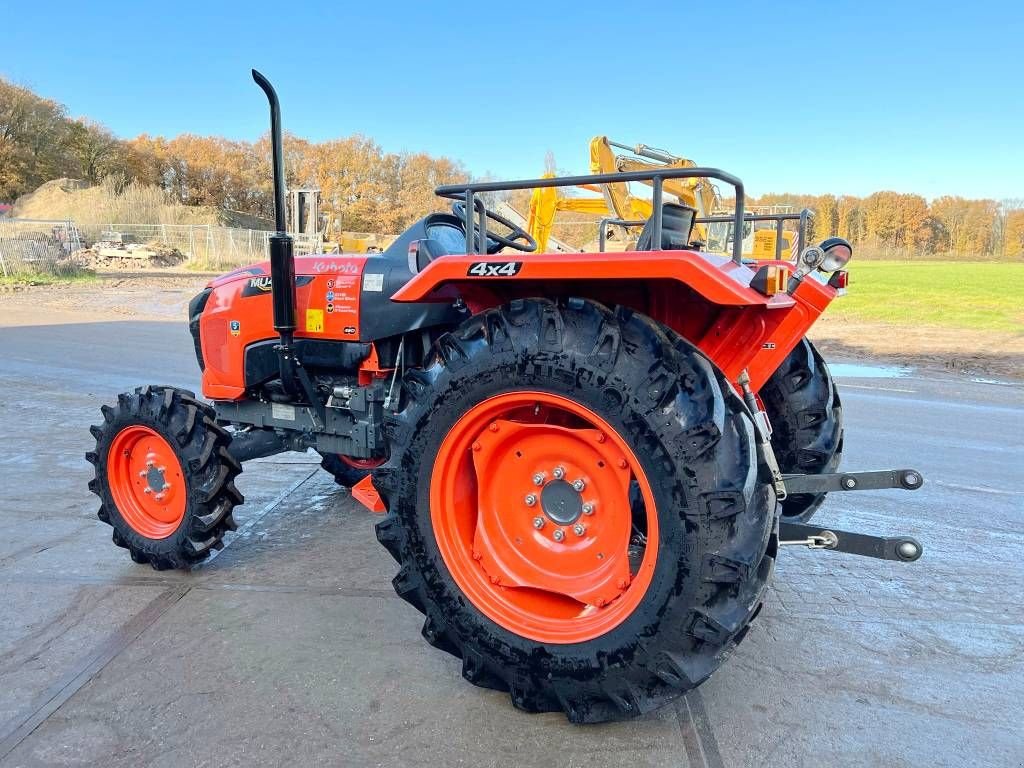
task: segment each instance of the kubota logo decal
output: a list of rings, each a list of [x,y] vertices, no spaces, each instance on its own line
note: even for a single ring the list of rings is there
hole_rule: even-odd
[[[517,275],[523,266],[522,262],[514,261],[509,262],[475,262],[469,266],[467,274],[471,276],[482,277],[509,277]]]

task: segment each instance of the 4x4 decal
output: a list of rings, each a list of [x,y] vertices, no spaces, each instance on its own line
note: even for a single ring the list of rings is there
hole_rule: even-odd
[[[517,275],[523,266],[523,262],[519,261],[510,261],[506,262],[475,262],[471,264],[466,275],[477,277],[509,277]]]

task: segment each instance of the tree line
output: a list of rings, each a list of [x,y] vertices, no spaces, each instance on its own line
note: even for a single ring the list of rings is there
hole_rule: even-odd
[[[170,139],[144,135],[128,140],[117,139],[106,127],[85,118],[71,118],[65,106],[0,78],[0,201],[10,201],[52,179],[69,176],[95,183],[109,176],[161,188],[171,202],[244,212],[270,219],[273,214],[269,139],[250,142],[185,134]],[[884,191],[865,197],[823,195],[769,194],[753,200],[758,205],[783,204],[815,210],[815,238],[838,235],[878,255],[922,255],[1018,258],[1024,256],[1024,200],[996,201],[943,196],[929,202],[919,195]],[[336,230],[397,232],[427,212],[445,207],[432,191],[438,185],[466,180],[470,175],[457,160],[420,153],[386,153],[370,138],[358,135],[316,143],[289,134],[284,145],[287,184],[320,188],[323,208]]]
[[[145,135],[122,141],[97,122],[69,117],[65,105],[38,96],[30,90],[0,79],[0,201],[11,201],[52,179],[68,176],[96,183],[110,176],[162,188],[171,202],[235,211],[273,219],[273,201],[269,138],[251,142],[185,134],[170,139]],[[291,135],[285,135],[285,164],[287,185],[319,188],[322,196],[321,206],[334,230],[385,232],[398,232],[429,211],[446,207],[433,193],[435,186],[468,179],[467,170],[456,161],[423,153],[387,153],[371,139],[358,135],[316,143]]]
[[[882,191],[865,197],[825,195],[767,194],[753,200],[756,205],[789,205],[814,211],[813,237],[818,240],[831,236],[843,237],[855,245],[866,249],[869,255],[965,257],[1016,258],[1024,257],[1024,198],[999,201],[988,199],[969,199],[957,196],[941,196],[929,202],[920,195]]]

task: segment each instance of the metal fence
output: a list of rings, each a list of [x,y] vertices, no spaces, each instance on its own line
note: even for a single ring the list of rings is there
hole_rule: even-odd
[[[271,233],[266,231],[224,227],[213,225],[127,224],[79,225],[69,220],[35,220],[0,218],[0,275],[6,277],[37,273],[64,275],[95,267],[130,268],[134,265],[151,267],[147,254],[157,252],[165,255],[157,264],[167,266],[180,266],[188,269],[220,271],[264,260],[268,257],[268,240]],[[296,254],[318,253],[324,245],[318,236],[294,235]],[[167,255],[176,252],[181,256],[168,260]]]
[[[0,218],[0,276],[9,277],[24,273],[41,272],[59,274],[76,270],[71,256],[84,247],[81,234],[72,221],[13,219]]]

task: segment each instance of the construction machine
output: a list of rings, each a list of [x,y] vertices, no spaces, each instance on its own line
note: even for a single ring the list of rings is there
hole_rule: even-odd
[[[558,210],[581,213],[600,218],[601,242],[605,242],[608,227],[614,227],[620,247],[627,247],[631,239],[630,230],[636,231],[651,217],[652,200],[632,194],[629,183],[618,181],[600,185],[584,184],[580,189],[596,193],[599,197],[560,194],[556,188],[535,189],[531,194],[526,227],[542,250],[546,250]],[[678,202],[695,210],[694,241],[709,252],[727,253],[734,236],[731,219],[723,205],[718,188],[707,178],[681,178],[664,181],[663,192],[675,197]],[[775,258],[784,253],[790,258],[798,248],[800,233],[783,229],[783,221],[794,221],[806,225],[806,215],[784,206],[758,207],[746,208],[742,233],[743,253],[746,258]],[[628,173],[668,168],[682,169],[696,167],[695,161],[643,144],[629,145],[614,141],[603,135],[592,138],[589,145],[590,169],[592,174]],[[623,150],[629,154],[616,154],[615,149]],[[650,180],[639,182],[650,187]]]
[[[721,256],[694,249],[695,210],[663,199],[669,186],[702,179],[731,187],[733,231],[741,231],[746,207],[742,180],[717,168],[663,166],[582,176],[444,185],[435,190],[452,208],[422,217],[380,254],[318,254],[295,258],[286,226],[280,105],[270,82],[252,72],[270,102],[277,232],[270,238],[269,259],[215,278],[189,305],[189,325],[202,378],[202,396],[171,385],[144,385],[103,406],[87,458],[95,470],[88,487],[100,498],[99,517],[135,561],[159,569],[197,566],[234,531],[233,510],[244,501],[234,482],[246,461],[287,451],[317,451],[327,469],[379,518],[376,537],[399,564],[393,587],[422,616],[426,642],[461,659],[462,675],[474,685],[508,692],[515,707],[532,712],[561,711],[574,723],[640,716],[706,681],[742,640],[759,611],[784,544],[910,563],[921,556],[922,546],[909,536],[882,537],[808,523],[828,494],[887,488],[916,490],[924,480],[915,469],[839,473],[844,414],[835,381],[805,333],[844,289],[851,246],[837,237],[804,249],[796,260],[744,261],[740,238]],[[541,253],[534,236],[484,203],[490,193],[635,183],[651,185],[653,207],[629,252]]]

